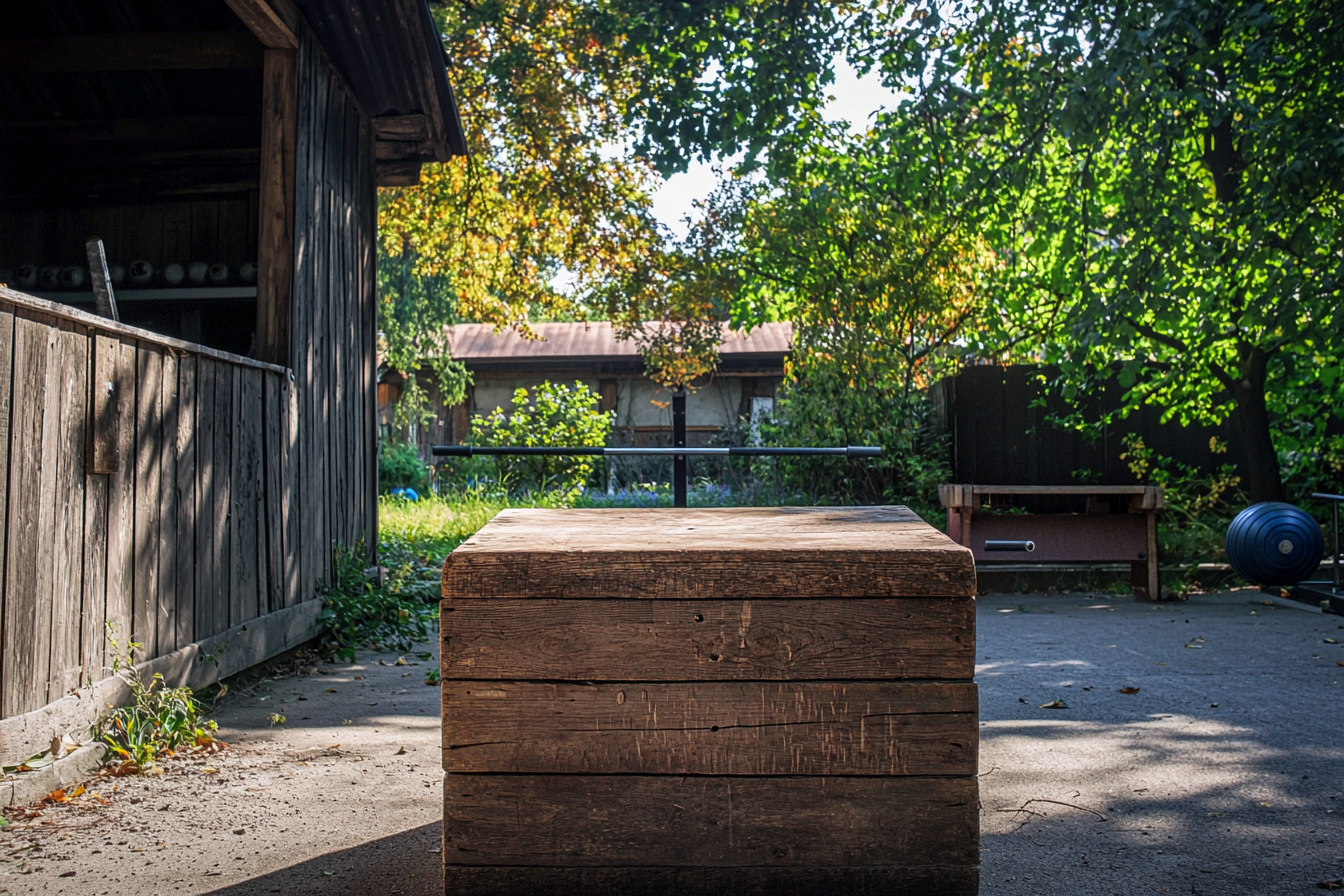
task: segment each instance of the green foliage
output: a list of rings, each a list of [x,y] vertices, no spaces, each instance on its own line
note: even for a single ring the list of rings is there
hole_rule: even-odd
[[[124,651],[115,636],[115,625],[109,622],[107,626],[107,639],[114,653],[113,668],[114,675],[124,665],[129,669],[126,677],[134,699],[130,705],[116,709],[100,721],[94,737],[108,747],[110,759],[122,762],[124,771],[144,772],[154,766],[160,758],[184,747],[210,743],[217,724],[204,718],[204,710],[189,687],[166,688],[161,673],[155,673],[147,686],[131,664],[131,653],[143,645],[128,641]]]
[[[366,576],[366,551],[361,544],[352,549],[339,549],[333,562],[332,582],[324,595],[324,605],[319,615],[322,644],[328,651],[348,662],[354,660],[356,650],[363,647],[404,651],[426,638],[428,630],[437,622],[437,569],[426,564],[394,539],[380,541],[380,563],[388,570],[381,584],[373,575]]]
[[[1157,402],[1182,422],[1215,422],[1235,411],[1251,464],[1243,473],[1253,499],[1277,498],[1281,488],[1268,419],[1274,411],[1307,425],[1319,439],[1327,416],[1344,408],[1340,378],[1314,376],[1336,362],[1341,349],[1339,254],[1344,244],[1340,200],[1344,179],[1344,125],[1337,114],[1344,91],[1344,39],[1331,6],[1304,1],[1228,5],[1217,0],[1158,0],[1120,5],[1030,0],[996,0],[988,3],[954,2],[915,12],[877,51],[886,81],[913,92],[912,100],[883,120],[878,130],[904,203],[938,208],[981,232],[1005,262],[997,281],[1003,314],[1043,360],[1064,370],[1059,387],[1067,397],[1088,391],[1094,377],[1116,375],[1125,391],[1125,410]]]
[[[383,441],[379,446],[379,487],[383,493],[399,487],[411,488],[420,493],[427,491],[429,471],[421,459],[416,445]]]
[[[404,651],[424,639],[438,621],[439,579],[444,558],[459,544],[491,519],[506,504],[487,500],[474,493],[446,497],[430,496],[415,502],[387,496],[379,500],[379,563],[384,571],[381,580],[366,571],[364,547],[338,551],[333,570],[333,583],[325,594],[325,605],[319,616],[325,649],[350,662],[357,649],[364,647]]]
[[[510,412],[497,408],[490,414],[475,418],[472,423],[472,443],[481,446],[543,447],[574,446],[603,447],[611,433],[613,414],[599,411],[600,398],[579,381],[572,388],[547,381],[536,387],[534,395],[524,388],[516,390]],[[554,492],[571,498],[579,493],[598,467],[591,457],[543,457],[498,458],[499,482],[508,494]]]
[[[883,457],[869,460],[848,460],[840,458],[781,458],[776,462],[783,494],[803,493],[809,503],[904,503],[934,525],[940,525],[941,512],[936,489],[950,477],[950,453],[946,438],[933,432],[930,403],[922,393],[905,393],[901,380],[851,379],[846,372],[829,363],[818,363],[783,385],[778,400],[779,412],[774,423],[763,425],[761,431],[766,444],[787,446],[838,445],[875,445],[884,448]],[[769,471],[757,470],[761,479],[769,479]]]

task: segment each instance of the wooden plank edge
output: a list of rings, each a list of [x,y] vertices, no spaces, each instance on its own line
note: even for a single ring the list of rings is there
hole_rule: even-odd
[[[318,635],[318,616],[325,599],[317,598],[243,623],[160,657],[133,666],[145,682],[157,673],[163,674],[165,687],[189,686],[197,691],[311,640]],[[123,674],[103,679],[36,710],[0,720],[0,765],[15,765],[50,748],[52,739],[66,734],[83,741],[91,728],[107,709],[127,704],[132,696]]]
[[[262,370],[288,377],[288,368],[200,345],[110,320],[57,302],[52,302],[0,286],[0,303],[59,318],[83,325],[99,332],[114,334],[196,355],[206,356],[233,364]]]
[[[712,896],[975,896],[979,887],[979,865],[871,866],[816,866],[781,868],[749,867],[684,868],[655,866],[627,867],[476,866],[444,864],[444,891],[455,896],[570,896],[579,892],[588,896]]]

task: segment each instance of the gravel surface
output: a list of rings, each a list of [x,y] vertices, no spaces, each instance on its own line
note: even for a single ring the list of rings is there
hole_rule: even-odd
[[[1344,645],[1344,619],[1265,603],[1250,591],[1155,606],[1110,596],[991,596],[980,599],[978,675],[981,701],[982,892],[997,894],[1301,894],[1344,874]],[[422,683],[437,659],[422,660],[412,651],[398,667],[396,655],[363,653],[353,665],[298,663],[235,684],[215,713],[230,749],[217,754],[170,761],[162,776],[95,780],[85,794],[16,821],[0,834],[0,894],[291,894],[417,896],[440,893],[439,690]],[[268,723],[272,712],[287,717],[283,726]],[[1068,708],[1040,708],[1059,698]]]

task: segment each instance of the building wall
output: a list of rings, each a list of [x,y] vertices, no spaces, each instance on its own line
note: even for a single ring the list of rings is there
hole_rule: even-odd
[[[435,416],[429,423],[418,427],[415,436],[426,462],[434,463],[430,450],[434,444],[462,443],[469,433],[470,418],[493,413],[497,407],[509,411],[517,388],[535,389],[546,381],[572,386],[577,380],[600,398],[603,410],[616,410],[615,425],[618,439],[631,444],[652,445],[671,439],[671,392],[644,376],[593,374],[577,368],[543,373],[530,372],[514,374],[476,371],[465,405],[447,406],[440,400],[431,374],[421,372],[420,387],[427,392]],[[736,425],[740,419],[750,417],[752,397],[772,399],[783,375],[751,377],[717,375],[703,378],[687,395],[688,439],[693,445],[704,444],[718,432]],[[400,380],[395,374],[386,376],[378,396],[378,422],[383,435],[390,434],[396,401],[400,394]]]
[[[296,500],[288,511],[296,522],[302,593],[311,594],[315,584],[329,580],[333,544],[351,547],[362,541],[369,552],[376,543],[375,310],[374,242],[377,219],[371,124],[306,26],[299,31],[293,295],[290,362],[296,386],[297,408],[295,461],[298,474]]]

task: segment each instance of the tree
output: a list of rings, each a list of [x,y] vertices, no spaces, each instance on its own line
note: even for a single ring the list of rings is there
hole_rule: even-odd
[[[781,397],[783,415],[772,436],[786,444],[878,444],[886,450],[881,461],[849,464],[796,462],[789,465],[790,478],[814,495],[836,495],[852,501],[929,499],[931,486],[945,475],[945,464],[926,427],[927,407],[920,390],[953,367],[966,346],[979,340],[985,305],[985,272],[995,261],[982,240],[935,213],[901,202],[882,143],[866,135],[852,138],[837,128],[819,128],[811,148],[771,160],[769,181],[739,192],[736,212],[720,216],[738,229],[738,236],[717,259],[718,266],[732,269],[736,276],[719,278],[733,290],[733,317],[744,324],[781,318],[794,322],[794,344]]]
[[[680,384],[713,364],[719,329],[709,326],[718,312],[694,272],[697,247],[674,246],[651,218],[649,198],[656,172],[678,171],[692,158],[746,153],[752,158],[820,100],[837,51],[873,19],[872,0],[761,0],[677,2],[670,0],[525,0],[513,3],[447,0],[432,7],[440,24],[472,156],[425,168],[421,186],[380,190],[381,266],[394,272],[382,280],[380,321],[391,365],[413,370],[424,357],[446,356],[445,326],[459,320],[475,320],[527,332],[530,318],[602,314],[642,346],[652,368],[669,383]],[[460,371],[442,366],[443,386],[448,395],[461,385]]]
[[[1315,407],[1301,408],[1303,371],[1337,366],[1344,324],[1340,319],[1341,193],[1344,183],[1344,37],[1331,6],[1299,0],[1271,4],[1173,0],[1111,4],[1029,0],[994,0],[983,3],[949,3],[918,10],[875,52],[888,82],[911,91],[912,100],[886,118],[882,136],[906,202],[941,202],[944,215],[976,227],[996,248],[1005,262],[999,279],[1002,307],[1039,348],[1041,359],[1061,365],[1065,395],[1088,386],[1090,376],[1118,375],[1128,408],[1155,401],[1184,422],[1234,417],[1251,462],[1244,476],[1253,500],[1280,499],[1282,488],[1270,414],[1308,412],[1317,431],[1344,406],[1344,389],[1337,374],[1311,384]]]

